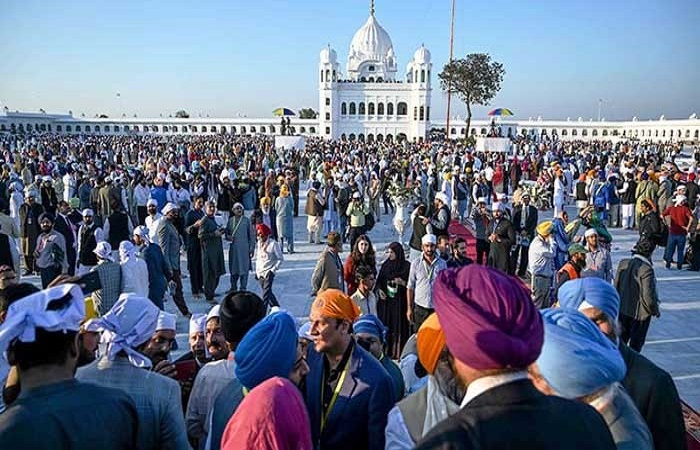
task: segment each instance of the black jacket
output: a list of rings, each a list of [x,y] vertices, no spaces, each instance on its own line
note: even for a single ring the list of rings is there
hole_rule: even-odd
[[[685,450],[686,444],[685,425],[678,392],[671,376],[642,355],[633,350],[623,343],[619,343],[619,349],[627,367],[627,371],[622,384],[644,418],[651,433],[655,450]]]
[[[524,205],[520,205],[515,208],[513,216],[513,226],[516,233],[521,233],[519,232],[525,231],[530,239],[534,238],[536,228],[538,221],[538,213],[536,208],[532,205],[528,205],[527,217],[524,229],[521,226],[521,222],[523,211]]]
[[[616,449],[615,444],[603,417],[590,406],[578,401],[569,400],[555,396],[546,396],[538,391],[529,380],[518,380],[491,389],[476,397],[457,413],[437,425],[415,448],[420,450],[433,449],[443,449],[556,450],[565,448],[569,450],[593,450]]]

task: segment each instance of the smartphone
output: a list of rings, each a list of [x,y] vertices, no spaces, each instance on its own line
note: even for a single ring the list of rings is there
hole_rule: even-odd
[[[93,271],[83,275],[76,280],[76,284],[80,285],[85,296],[86,295],[91,293],[102,288],[101,282],[97,271]]]
[[[194,379],[197,372],[197,364],[195,359],[188,360],[178,361],[174,363],[177,372],[176,375],[176,379],[179,381],[185,381]]]

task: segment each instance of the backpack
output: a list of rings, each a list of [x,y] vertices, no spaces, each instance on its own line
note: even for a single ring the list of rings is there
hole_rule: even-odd
[[[375,219],[373,214],[371,211],[365,215],[365,232],[371,231],[375,225]]]
[[[660,219],[660,230],[654,234],[655,242],[658,246],[662,247],[666,247],[667,242],[669,237],[669,228],[664,219]]]

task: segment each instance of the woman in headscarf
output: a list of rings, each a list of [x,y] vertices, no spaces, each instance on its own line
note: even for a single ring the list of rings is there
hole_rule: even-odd
[[[285,184],[283,184],[280,189],[280,196],[276,198],[275,202],[276,218],[276,225],[280,246],[284,248],[284,244],[286,243],[286,249],[289,254],[294,253],[293,219],[294,205],[294,201],[290,194],[289,187]]]
[[[387,354],[393,359],[399,359],[403,348],[410,334],[410,326],[406,318],[407,303],[406,298],[407,293],[406,286],[409,277],[410,263],[406,260],[403,247],[397,242],[392,242],[387,250],[388,258],[381,266],[376,282],[377,302],[377,314],[379,318],[389,329],[387,340]]]
[[[119,251],[121,271],[121,293],[125,294],[128,293],[134,294],[140,297],[148,297],[149,291],[149,286],[148,269],[146,264],[143,260],[136,258],[136,249],[133,243],[129,241],[122,241],[119,246]]]
[[[226,450],[244,449],[273,450],[309,450],[313,448],[311,441],[309,419],[304,402],[298,389],[288,380],[279,377],[275,377],[267,380],[256,387],[245,397],[228,423],[223,436],[221,449]]]
[[[352,250],[345,263],[343,272],[345,281],[347,286],[347,295],[352,296],[358,287],[358,283],[356,271],[359,267],[364,266],[368,268],[372,273],[376,273],[376,258],[374,249],[370,239],[367,235],[361,235],[356,240]]]

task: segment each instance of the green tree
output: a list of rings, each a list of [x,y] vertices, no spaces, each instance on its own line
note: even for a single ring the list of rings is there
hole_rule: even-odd
[[[302,109],[298,111],[298,114],[299,118],[304,119],[314,119],[317,117],[317,113],[311,108],[302,108]]]
[[[184,110],[178,110],[175,115],[176,118],[188,118],[191,116]]]
[[[472,115],[471,106],[476,105],[487,106],[500,89],[505,71],[502,64],[491,60],[490,54],[474,53],[468,54],[465,58],[454,60],[445,65],[442,72],[438,75],[440,80],[441,88],[449,93],[458,95],[461,100],[466,104],[467,113],[466,117],[467,131],[467,136],[470,136],[470,127]]]

